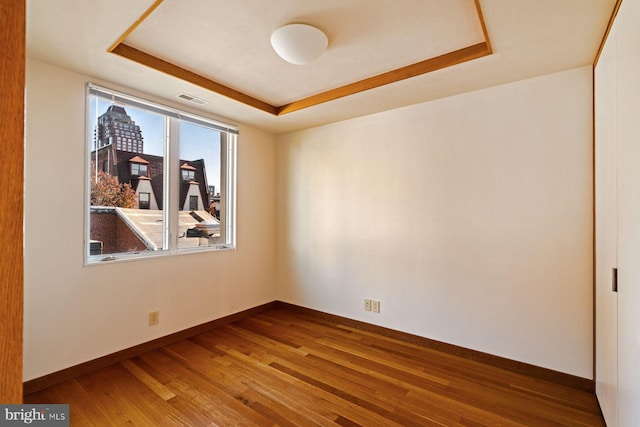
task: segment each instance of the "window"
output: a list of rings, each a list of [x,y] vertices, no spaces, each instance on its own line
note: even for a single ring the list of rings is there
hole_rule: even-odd
[[[150,193],[142,192],[140,193],[139,194],[139,199],[138,208],[141,209],[150,209]]]
[[[87,196],[85,249],[87,264],[114,260],[193,251],[233,248],[235,244],[235,187],[237,131],[235,127],[88,83],[87,90]],[[123,129],[127,129],[127,142],[114,144],[108,139],[117,133],[124,133]]]
[[[131,175],[136,176],[147,176],[147,164],[131,163]]]
[[[194,181],[195,177],[195,171],[193,170],[185,169],[187,168],[183,167],[182,172],[182,180],[185,181]]]
[[[194,211],[198,210],[198,200],[199,200],[198,196],[192,195],[190,196],[189,197],[189,210]]]

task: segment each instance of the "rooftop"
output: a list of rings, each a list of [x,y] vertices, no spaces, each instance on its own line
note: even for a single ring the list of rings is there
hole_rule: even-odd
[[[163,214],[163,210],[132,209],[126,208],[115,208],[118,215],[127,225],[145,244],[151,250],[158,250],[162,248]],[[187,230],[193,228],[206,230],[214,239],[220,236],[220,222],[208,212],[204,211],[192,211],[203,221],[198,221],[195,217],[191,215],[191,211],[179,211],[179,232],[178,247],[181,249],[200,246],[200,237],[187,237]]]

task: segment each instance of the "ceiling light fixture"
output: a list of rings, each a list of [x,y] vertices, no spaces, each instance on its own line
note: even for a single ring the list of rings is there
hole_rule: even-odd
[[[328,44],[328,38],[322,31],[310,25],[304,24],[290,24],[279,28],[271,34],[271,42],[272,46],[278,55],[287,62],[298,65],[310,63],[316,59],[325,51]]]

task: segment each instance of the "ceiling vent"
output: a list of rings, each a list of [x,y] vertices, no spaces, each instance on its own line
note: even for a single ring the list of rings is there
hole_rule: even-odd
[[[177,97],[182,99],[188,101],[195,103],[199,105],[203,105],[207,104],[207,101],[184,93],[180,93]]]

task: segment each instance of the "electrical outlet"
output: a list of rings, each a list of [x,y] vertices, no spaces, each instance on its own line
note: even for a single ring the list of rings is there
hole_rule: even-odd
[[[372,311],[376,313],[380,313],[380,301],[372,300],[371,303],[371,307]]]
[[[152,311],[154,312],[150,312],[148,316],[148,325],[151,326],[157,325],[159,322],[159,311]]]
[[[364,307],[365,311],[371,311],[372,309],[372,301],[369,299],[365,299],[364,302]]]

